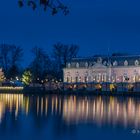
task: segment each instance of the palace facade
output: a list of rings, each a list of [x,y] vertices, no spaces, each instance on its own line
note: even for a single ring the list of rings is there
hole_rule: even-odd
[[[63,69],[64,78],[64,82],[72,83],[83,82],[83,83],[88,82],[115,82],[117,83],[122,82],[126,82],[131,83],[140,82],[140,55],[135,55],[137,56],[131,55],[127,56],[97,56],[85,58],[73,58],[72,60],[67,63],[66,68]]]

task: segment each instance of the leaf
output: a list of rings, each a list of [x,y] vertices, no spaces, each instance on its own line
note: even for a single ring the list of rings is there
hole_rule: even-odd
[[[18,2],[18,4],[20,8],[24,6],[23,2],[24,1],[20,0]]]

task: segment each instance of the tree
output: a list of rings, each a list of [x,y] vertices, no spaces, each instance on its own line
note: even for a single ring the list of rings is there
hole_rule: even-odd
[[[21,59],[23,55],[23,51],[21,47],[13,45],[5,44],[1,44],[0,47],[0,63],[5,73],[5,76],[8,78],[12,78],[10,77],[14,78],[19,72],[19,68],[20,64],[19,62],[21,62]]]
[[[21,73],[20,72],[19,64],[20,66],[19,62],[21,62],[21,59],[23,55],[23,49],[21,47],[17,46],[14,46],[14,44],[11,48],[11,60],[10,64],[11,62],[10,67],[8,73],[8,77],[13,78],[14,78]]]
[[[4,72],[3,73],[2,69],[0,69],[0,86],[1,84],[5,79]]]
[[[8,71],[7,78],[10,79],[10,78],[15,79],[15,77],[19,76],[20,75],[20,71],[17,65],[14,65],[10,66],[10,67]]]
[[[32,52],[34,56],[34,58],[30,65],[30,69],[33,75],[33,81],[35,82],[39,82],[40,80],[44,80],[45,78],[45,76],[48,70],[49,70],[49,66],[50,62],[49,64],[50,61],[48,56],[45,51],[41,48],[37,47],[34,47],[32,50]]]
[[[22,81],[27,87],[32,81],[32,75],[30,71],[28,70],[27,70],[23,73],[22,77]]]
[[[17,63],[21,61],[21,57],[23,56],[23,49],[21,47],[13,45],[12,47],[11,45],[11,65],[17,65]]]
[[[18,3],[19,7],[22,7],[26,5],[30,7],[34,10],[40,5],[41,6],[45,9],[43,10],[46,11],[48,9],[50,9],[52,14],[53,15],[57,14],[60,10],[61,11],[65,14],[63,15],[67,15],[69,12],[68,7],[64,5],[61,1],[62,0],[18,0]]]
[[[1,44],[0,47],[0,59],[1,65],[6,74],[7,74],[9,66],[10,58],[9,59],[10,56],[9,55],[10,49],[10,45],[6,44]]]
[[[63,74],[63,73],[62,69],[67,66],[66,65],[66,64],[69,60],[70,62],[72,58],[76,57],[79,50],[79,46],[75,45],[71,44],[73,45],[67,45],[60,43],[56,43],[58,44],[54,44],[53,49],[53,55],[55,62],[54,60],[55,64],[55,69],[57,72],[58,78],[62,78]]]

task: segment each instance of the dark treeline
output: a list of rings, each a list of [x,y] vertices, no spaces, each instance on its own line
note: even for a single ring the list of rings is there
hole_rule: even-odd
[[[63,78],[63,69],[66,65],[67,61],[72,59],[72,58],[77,56],[79,48],[77,45],[66,45],[61,43],[57,43],[52,46],[52,51],[51,55],[48,55],[46,50],[43,49],[39,47],[34,47],[30,50],[31,54],[32,52],[33,58],[30,64],[26,68],[22,68],[22,64],[24,53],[22,47],[14,45],[5,44],[1,44],[0,47],[0,65],[2,69],[7,80],[14,79],[16,79],[16,77],[23,77],[24,74],[30,76],[30,81],[37,83],[42,81],[46,79],[49,80],[62,80]]]

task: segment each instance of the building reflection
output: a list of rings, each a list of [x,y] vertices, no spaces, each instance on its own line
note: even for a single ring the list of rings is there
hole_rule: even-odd
[[[100,126],[106,124],[115,126],[119,125],[125,127],[129,126],[128,125],[132,126],[136,128],[140,127],[140,100],[137,98],[118,97],[98,96],[86,96],[88,97],[70,96],[51,95],[43,96],[25,96],[22,94],[0,94],[0,124],[5,116],[5,112],[14,112],[15,117],[17,117],[21,114],[27,116],[27,117],[32,114],[32,118],[36,121],[38,121],[42,119],[46,119],[50,116],[53,116],[57,118],[56,120],[58,124],[64,122],[62,123],[69,124],[92,123],[96,124]],[[44,120],[42,122],[42,124],[44,124]]]
[[[73,98],[66,99],[64,100],[63,111],[63,117],[66,122],[71,123],[91,122],[95,123],[99,125],[106,124],[113,124],[114,126],[117,124],[124,125],[122,126],[127,127],[127,125],[132,125],[137,128],[138,127],[140,126],[140,102],[138,99],[132,98],[126,98],[108,97],[104,97],[98,96],[100,97],[95,97],[91,99],[90,97],[88,98],[81,98],[79,99],[75,97]]]

